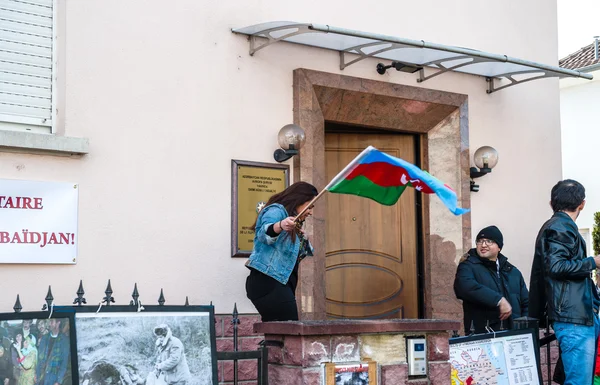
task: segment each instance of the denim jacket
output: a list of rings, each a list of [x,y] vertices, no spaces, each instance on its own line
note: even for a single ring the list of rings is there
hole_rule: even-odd
[[[293,241],[290,233],[284,231],[276,237],[270,237],[267,233],[268,227],[290,216],[281,204],[272,204],[262,209],[259,214],[257,220],[254,239],[254,247],[252,252],[246,265],[275,279],[284,285],[286,285],[298,259],[300,246],[300,238],[298,237]],[[308,244],[309,255],[312,255],[312,245]]]

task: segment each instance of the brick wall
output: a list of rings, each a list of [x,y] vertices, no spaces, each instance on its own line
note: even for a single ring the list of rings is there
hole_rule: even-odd
[[[253,333],[253,324],[260,321],[260,316],[255,314],[239,314],[240,323],[238,326],[238,351],[256,350],[258,347],[258,343],[265,338],[261,335]],[[216,331],[216,341],[217,351],[233,351],[233,334],[232,315],[217,314],[215,327]],[[242,360],[238,362],[238,385],[257,385],[257,360]],[[234,372],[234,365],[233,361],[219,361],[218,366],[218,379],[220,385],[233,384]]]
[[[428,352],[430,378],[431,382],[415,380],[407,381],[408,368],[406,363],[384,366],[380,367],[381,385],[398,385],[406,383],[411,385],[434,384],[445,384],[449,379],[447,375],[449,368],[447,353],[448,349],[443,348],[447,343],[447,337],[434,334],[428,336],[428,347],[441,346],[442,355],[433,350]],[[238,327],[238,351],[257,350],[259,342],[263,340],[264,336],[253,332],[253,324],[261,321],[258,314],[239,314],[240,323]],[[233,351],[233,328],[231,315],[217,314],[216,319],[216,342],[218,351]],[[257,360],[243,360],[238,362],[238,384],[243,385],[257,385]],[[228,385],[233,384],[233,361],[219,361],[218,366],[218,375],[219,385]],[[547,350],[544,346],[540,351],[541,374],[545,385],[547,383]],[[550,345],[551,349],[550,359],[551,363],[551,372],[553,375],[558,356],[558,344],[554,340]],[[282,354],[281,349],[270,347],[270,361],[273,361],[277,353]],[[320,374],[320,370],[315,370],[315,380]],[[544,337],[542,329],[539,336]],[[304,373],[305,377],[310,373]]]
[[[361,336],[353,335],[349,336],[286,336],[281,339],[285,346],[283,350],[279,348],[272,348],[269,355],[269,381],[274,384],[297,385],[316,385],[321,384],[322,362],[351,362],[364,361],[361,357],[361,352],[365,346]],[[444,333],[435,333],[426,335],[428,350],[428,375],[426,379],[414,380],[408,378],[408,365],[405,358],[405,351],[401,349],[395,350],[383,349],[379,352],[372,351],[380,354],[377,361],[380,380],[380,385],[450,385],[451,379],[450,365],[448,361],[449,357],[448,335]],[[382,339],[392,338],[403,342],[403,335],[394,337],[382,334],[378,336]],[[396,363],[386,363],[384,359],[394,360]]]

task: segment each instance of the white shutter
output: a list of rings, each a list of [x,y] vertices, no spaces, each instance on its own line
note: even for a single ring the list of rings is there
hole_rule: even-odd
[[[0,0],[0,121],[4,122],[51,127],[53,114],[53,58],[53,0]]]

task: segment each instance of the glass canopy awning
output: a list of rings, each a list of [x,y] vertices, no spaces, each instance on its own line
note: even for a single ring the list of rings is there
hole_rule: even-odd
[[[339,52],[341,69],[367,58],[375,58],[393,61],[390,65],[378,65],[378,73],[384,73],[387,68],[393,68],[406,72],[418,72],[417,82],[422,82],[451,71],[484,77],[487,83],[487,94],[492,93],[515,85],[534,80],[553,77],[563,78],[568,77],[593,79],[591,74],[510,57],[471,49],[432,43],[421,40],[415,40],[352,30],[325,25],[279,21],[274,21],[231,30],[232,32],[249,36],[250,55],[274,43],[281,41],[322,48]]]

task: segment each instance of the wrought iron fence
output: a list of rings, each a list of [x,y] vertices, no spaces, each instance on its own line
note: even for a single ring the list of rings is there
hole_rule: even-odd
[[[239,315],[236,304],[234,304],[231,323],[233,326],[233,351],[227,351],[217,352],[217,361],[233,361],[234,369],[233,368],[234,385],[238,385],[238,361],[241,360],[256,359],[258,363],[257,368],[257,379],[258,385],[268,385],[268,345],[273,345],[273,341],[269,342],[264,340],[260,342],[257,350],[245,351],[238,351],[238,325],[240,324]]]
[[[239,351],[238,336],[238,326],[240,323],[239,315],[236,303],[233,310],[231,323],[233,326],[233,351],[226,351],[216,352],[217,361],[233,361],[234,369],[233,373],[234,379],[234,384],[238,385],[238,361],[243,360],[257,360],[257,381],[258,385],[268,385],[268,346],[282,346],[282,343],[278,341],[261,341],[256,350],[244,351]],[[98,307],[109,306],[115,302],[110,280],[109,279],[104,295]],[[73,301],[73,304],[79,307],[87,305],[83,283],[80,279],[79,287],[76,292],[76,296]],[[52,311],[54,304],[54,299],[51,286],[49,286],[45,299],[45,303],[42,307],[41,311]],[[137,286],[136,282],[131,297],[130,306],[143,307],[139,299],[140,295]],[[16,313],[21,313],[23,307],[18,293],[12,310]],[[162,287],[157,300],[159,306],[164,306],[166,301]],[[188,298],[186,295],[184,306],[190,306]],[[216,324],[216,315],[214,321]],[[212,300],[210,304],[212,307]]]
[[[234,304],[231,322],[233,330],[233,351],[226,351],[216,352],[217,361],[233,361],[233,385],[238,385],[239,378],[238,369],[238,360],[257,360],[257,385],[268,385],[268,346],[275,346],[282,347],[283,344],[279,341],[262,340],[256,350],[240,351],[238,341],[238,326],[240,322],[237,304]],[[551,342],[556,340],[555,334],[550,331],[551,327],[547,326],[544,332],[544,337],[540,338],[538,333],[537,345],[540,350],[546,348],[546,358],[545,367],[540,369],[545,369],[547,373],[547,385],[553,384],[551,353]],[[539,331],[539,322],[536,318],[523,317],[515,320],[513,328],[518,329],[532,328]],[[110,306],[115,302],[110,280],[109,280],[102,300],[98,306]],[[87,304],[82,280],[80,282],[76,293],[77,297],[73,301],[73,305],[82,306]],[[52,310],[54,298],[50,285],[41,311]],[[140,296],[136,283],[131,296],[130,306],[141,307]],[[15,313],[20,313],[23,308],[18,293],[13,309]],[[157,301],[159,306],[163,306],[166,302],[162,287]],[[190,306],[187,295],[184,306]],[[458,337],[458,332],[454,331],[453,337]],[[471,335],[475,330],[471,324]],[[502,323],[500,330],[504,330]],[[216,323],[216,316],[214,322]]]

